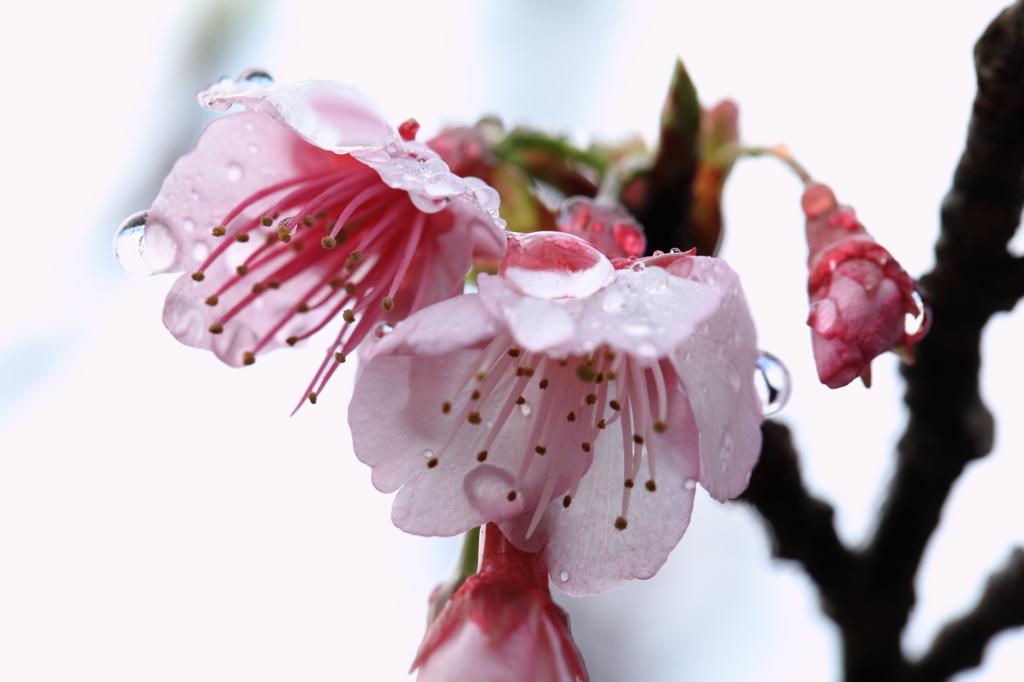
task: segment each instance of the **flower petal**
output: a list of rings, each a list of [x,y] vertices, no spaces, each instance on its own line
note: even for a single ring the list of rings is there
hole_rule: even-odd
[[[265,113],[305,140],[323,149],[337,153],[346,153],[362,149],[383,147],[397,139],[397,132],[386,120],[369,97],[352,85],[331,81],[304,81],[268,87],[254,87],[247,81],[222,80],[199,93],[198,99],[204,107],[220,111],[235,103],[252,111]]]
[[[722,261],[711,258],[695,257],[688,277],[692,280],[722,287],[726,293],[719,309],[690,339],[671,354],[670,359],[686,391],[700,435],[700,483],[716,500],[723,501],[736,497],[746,488],[750,473],[759,458],[761,442],[760,424],[763,420],[761,405],[754,384],[757,357],[756,332],[737,274]],[[668,268],[670,272],[676,267],[689,267],[677,262]]]

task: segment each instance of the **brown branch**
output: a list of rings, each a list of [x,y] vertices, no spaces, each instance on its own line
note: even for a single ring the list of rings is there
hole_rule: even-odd
[[[1024,549],[1017,548],[1012,553],[1005,567],[990,577],[980,600],[968,614],[946,625],[936,637],[929,652],[913,667],[911,675],[912,682],[938,682],[947,679],[956,673],[977,666],[981,663],[985,647],[993,636],[1010,628],[1024,626]]]

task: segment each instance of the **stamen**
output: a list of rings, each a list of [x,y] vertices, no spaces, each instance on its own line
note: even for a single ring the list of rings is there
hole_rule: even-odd
[[[226,233],[226,226],[216,226],[212,228],[211,232],[214,237],[223,237]]]
[[[393,299],[390,297],[384,297],[381,303],[381,307],[386,311],[390,312],[394,306]]]
[[[651,364],[650,369],[655,383],[657,402],[657,418],[653,426],[656,433],[663,433],[667,428],[667,393],[665,380],[660,366],[660,362],[656,360]]]
[[[219,301],[219,297],[216,295],[210,295],[205,301],[206,305],[212,306],[216,306]]]
[[[293,346],[298,342],[298,338],[295,336],[289,336],[286,340],[287,345],[292,346]]]
[[[337,244],[337,240],[330,236],[326,236],[321,239],[321,246],[325,249],[333,249]]]
[[[260,218],[260,223],[265,227],[270,227],[273,223],[273,217],[265,215]]]
[[[656,484],[654,480],[652,479],[653,480],[648,480],[645,485],[646,489],[651,492],[655,492],[656,490]]]
[[[235,240],[240,243],[244,243],[249,241],[249,237],[248,233],[240,232],[235,235]]]
[[[204,271],[200,270],[195,272],[191,275],[192,279],[197,282],[202,282],[205,278]]]
[[[346,357],[343,353],[339,352],[335,352],[334,355],[336,362],[340,364],[345,362],[346,361]]]
[[[243,364],[247,366],[254,364],[255,360],[255,354],[249,351],[247,351],[242,353]]]
[[[308,393],[308,398],[310,403],[312,404],[316,404],[317,396],[316,392],[312,391]]]
[[[622,516],[620,516],[615,521],[614,525],[617,530],[622,531],[626,529],[628,525],[628,521]]]
[[[353,312],[350,308],[343,311],[343,318],[345,322],[350,324],[355,321],[355,317]]]
[[[221,323],[214,323],[209,326],[208,331],[213,334],[221,334],[223,331],[223,327]]]
[[[478,462],[484,462],[487,458],[488,454],[488,450],[483,450],[478,453],[476,458]]]
[[[427,467],[429,468],[433,468],[437,466],[439,460],[435,457],[432,458],[427,461]]]
[[[631,489],[634,487],[634,483],[633,479],[629,478],[627,478],[624,483],[625,487],[629,489]]]

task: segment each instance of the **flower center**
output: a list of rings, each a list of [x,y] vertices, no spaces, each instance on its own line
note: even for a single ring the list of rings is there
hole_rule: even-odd
[[[441,410],[452,421],[445,438],[427,462],[427,468],[434,469],[462,429],[479,429],[478,439],[483,439],[475,458],[482,463],[516,407],[533,422],[525,451],[521,453],[518,474],[506,497],[510,502],[516,500],[532,465],[540,458],[549,458],[548,474],[526,536],[531,537],[553,495],[562,471],[571,470],[571,483],[561,502],[567,509],[575,497],[584,471],[588,469],[595,452],[593,445],[611,426],[621,419],[623,470],[623,493],[621,513],[614,523],[618,530],[626,529],[631,492],[640,473],[642,459],[646,453],[649,475],[644,488],[656,492],[654,435],[667,430],[667,397],[665,375],[660,361],[643,361],[604,345],[587,356],[572,355],[561,359],[526,352],[516,347],[507,333],[496,337],[474,360],[441,405]],[[531,406],[523,393],[535,381],[539,396]],[[499,385],[509,386],[503,379],[514,376],[510,389],[497,390]]]
[[[206,259],[191,278],[203,282],[206,269],[218,259],[242,260],[231,275],[204,303],[216,307],[227,292],[240,289],[248,291],[209,327],[209,333],[218,334],[266,291],[278,289],[301,275],[308,287],[297,291],[294,306],[274,319],[270,327],[242,357],[246,365],[298,315],[318,313],[318,320],[308,331],[284,339],[291,346],[315,334],[341,312],[345,323],[305,393],[312,403],[336,369],[394,305],[398,294],[408,297],[406,315],[422,307],[435,236],[452,226],[448,211],[429,215],[415,208],[406,192],[388,187],[373,169],[346,155],[336,155],[331,170],[294,178],[258,191],[237,205],[211,233],[225,239]]]

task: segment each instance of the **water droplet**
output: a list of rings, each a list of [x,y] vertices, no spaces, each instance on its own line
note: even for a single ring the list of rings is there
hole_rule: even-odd
[[[911,344],[922,336],[927,329],[929,314],[928,306],[926,306],[919,292],[916,290],[912,292],[912,296],[918,307],[918,313],[915,315],[907,313],[905,323],[905,332],[907,336],[911,337]]]
[[[645,264],[641,261],[637,261],[630,266],[634,272],[643,272],[646,268]]]
[[[195,228],[195,224],[193,220],[187,218],[183,220],[182,225],[185,230],[189,232],[193,232]]]
[[[433,457],[434,453],[431,449],[426,449],[421,453],[424,458],[428,459],[432,457]]]
[[[195,202],[199,200],[199,194],[197,191],[193,190],[190,193],[190,199]]]
[[[762,403],[762,412],[765,417],[770,416],[780,411],[786,404],[790,397],[792,389],[791,377],[787,368],[778,358],[768,352],[761,350],[759,356],[755,373],[755,386]]]
[[[148,221],[148,211],[141,211],[132,215],[123,222],[116,231],[113,244],[114,255],[121,268],[133,274],[148,275],[164,271],[172,266],[177,255],[177,243],[164,225]]]
[[[259,152],[259,148],[258,145],[254,144],[250,144],[248,147],[248,152],[253,155],[255,155]]]
[[[196,261],[201,263],[206,259],[209,253],[209,247],[203,242],[196,242],[193,247],[192,252],[192,258]]]
[[[696,487],[696,480],[692,478],[687,478],[684,482],[684,487],[687,491],[692,490]]]
[[[655,250],[652,255],[653,256],[655,257],[664,255],[664,252],[660,250]]]
[[[379,324],[374,330],[374,336],[378,339],[382,339],[393,331],[393,327],[389,323],[384,322]]]
[[[508,250],[498,272],[528,295],[547,300],[585,297],[597,292],[615,279],[614,266],[597,249],[582,239],[566,234],[551,232],[536,232],[527,234],[509,233]]]
[[[247,81],[255,83],[266,86],[272,85],[274,81],[271,75],[265,70],[258,68],[247,68],[241,72],[236,81]]]
[[[605,312],[617,312],[622,310],[626,307],[627,301],[620,289],[616,288],[608,291],[602,300],[602,307]]]
[[[241,179],[243,172],[241,166],[235,163],[233,163],[228,165],[226,171],[227,175],[227,179],[232,182],[236,182]]]
[[[569,572],[564,569],[560,571],[559,576],[561,582],[566,582],[569,580],[570,576]]]
[[[672,248],[670,251],[670,253],[676,254],[678,253],[682,253],[681,249],[677,248]]]
[[[531,413],[532,409],[528,403],[525,403],[520,406],[520,412],[524,417],[528,417]]]

